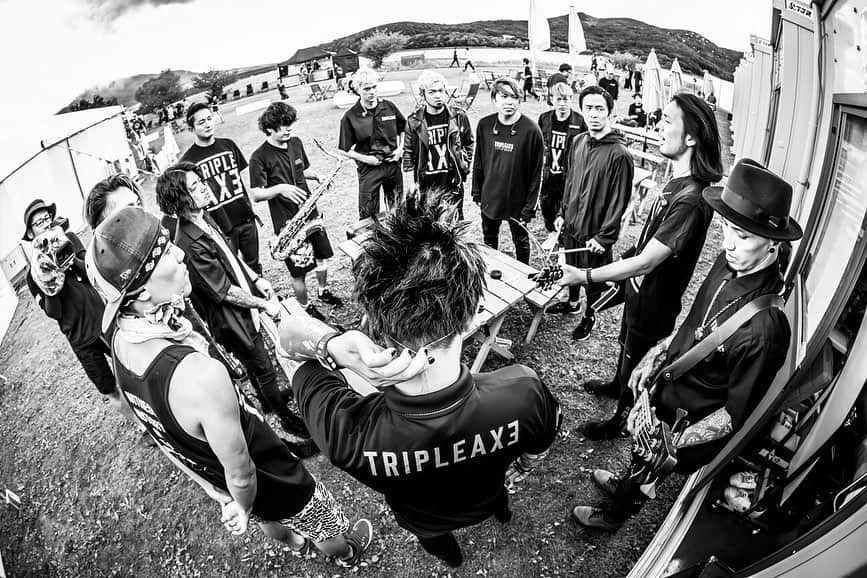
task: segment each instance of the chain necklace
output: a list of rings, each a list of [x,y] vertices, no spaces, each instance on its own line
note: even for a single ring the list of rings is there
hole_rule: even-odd
[[[695,337],[696,341],[701,341],[709,333],[709,329],[712,331],[716,324],[717,319],[725,312],[743,299],[743,295],[736,298],[730,301],[721,308],[712,318],[708,319],[711,311],[719,295],[729,280],[725,279],[720,285],[716,291],[705,314],[701,324],[695,331]]]

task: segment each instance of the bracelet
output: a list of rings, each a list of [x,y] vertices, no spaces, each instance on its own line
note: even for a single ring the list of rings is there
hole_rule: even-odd
[[[593,283],[591,272],[592,268],[586,268],[585,271],[587,279],[587,283],[588,285]]]
[[[336,371],[338,368],[337,364],[333,357],[328,353],[327,346],[331,339],[342,334],[338,331],[330,331],[322,336],[317,343],[314,354],[317,361],[326,369],[332,371]]]

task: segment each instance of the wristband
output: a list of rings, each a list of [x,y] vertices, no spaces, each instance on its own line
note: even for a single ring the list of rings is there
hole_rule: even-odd
[[[327,346],[330,340],[342,334],[338,331],[330,331],[322,336],[317,343],[314,354],[317,361],[326,369],[332,371],[336,371],[338,368],[337,364],[333,357],[328,353]]]
[[[588,285],[593,283],[591,272],[591,268],[586,268],[585,271],[587,279],[587,283]]]

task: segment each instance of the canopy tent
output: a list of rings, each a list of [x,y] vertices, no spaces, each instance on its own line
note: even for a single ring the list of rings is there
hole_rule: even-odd
[[[644,67],[644,80],[642,88],[642,97],[644,109],[650,114],[663,107],[664,103],[664,99],[663,88],[659,64],[655,49],[651,49]]]
[[[343,48],[331,57],[334,66],[340,66],[345,74],[348,74],[356,71],[359,67],[359,58],[358,53],[348,48]]]
[[[683,89],[683,74],[677,58],[675,57],[672,63],[669,75],[669,99],[675,94]]]
[[[0,264],[7,279],[16,279],[28,262],[20,242],[23,231],[22,215],[27,205],[36,198],[57,204],[57,214],[69,218],[71,230],[78,230],[83,227],[82,209],[84,196],[96,182],[116,172],[137,173],[122,119],[123,107],[115,106],[79,111],[37,119],[29,118],[19,126],[9,123],[0,136],[0,210]]]
[[[319,47],[309,47],[307,48],[299,49],[286,61],[279,64],[284,65],[297,65],[321,59],[331,58],[334,54],[334,53]]]

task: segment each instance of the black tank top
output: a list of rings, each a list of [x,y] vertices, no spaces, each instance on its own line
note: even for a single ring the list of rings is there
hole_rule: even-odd
[[[161,447],[193,471],[217,487],[227,492],[224,468],[208,444],[186,433],[176,420],[168,401],[169,386],[173,375],[180,362],[194,350],[191,346],[174,344],[167,347],[155,357],[143,374],[138,376],[126,368],[115,358],[116,376],[122,392],[133,411]],[[265,520],[278,520],[294,516],[309,502],[314,490],[314,481],[301,462],[291,454],[282,441],[264,420],[257,410],[246,403],[243,397],[235,386],[240,410],[240,421],[251,457],[257,472],[257,493],[252,512]]]

